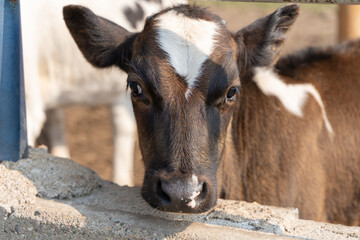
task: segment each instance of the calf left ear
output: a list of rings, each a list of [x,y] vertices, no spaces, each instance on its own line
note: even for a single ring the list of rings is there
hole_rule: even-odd
[[[258,66],[269,67],[275,64],[279,56],[281,48],[285,39],[285,35],[289,28],[295,21],[299,13],[299,6],[295,4],[284,6],[278,9],[273,13],[265,17],[258,20],[237,32],[234,37],[239,49],[238,63],[240,74],[240,76],[246,76],[251,72],[252,68]]]
[[[77,45],[85,57],[93,66],[102,68],[116,65],[127,72],[129,67],[128,65],[131,58],[132,49],[134,40],[137,34],[132,33],[112,22],[96,15],[90,10],[82,6],[70,5],[63,8],[63,14],[65,22],[69,30]]]

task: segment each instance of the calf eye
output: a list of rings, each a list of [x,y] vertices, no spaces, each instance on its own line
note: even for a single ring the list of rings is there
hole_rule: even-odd
[[[137,97],[141,96],[143,92],[142,93],[142,88],[135,82],[130,82],[129,85],[133,97]]]
[[[237,91],[237,88],[235,87],[231,87],[227,93],[226,97],[227,99],[227,101],[234,101],[235,99],[235,95]]]

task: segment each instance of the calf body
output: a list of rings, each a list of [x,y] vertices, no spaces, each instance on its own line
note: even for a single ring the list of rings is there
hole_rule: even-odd
[[[229,153],[222,164],[222,197],[233,199],[244,199],[264,204],[299,208],[301,218],[312,219],[354,225],[359,225],[360,183],[359,175],[360,153],[358,146],[360,139],[360,112],[358,107],[360,84],[360,70],[355,66],[360,56],[360,41],[325,49],[311,49],[280,59],[273,70],[258,69],[252,78],[242,83],[240,99],[232,124],[232,139]],[[301,116],[286,108],[282,93],[267,94],[270,89],[261,88],[259,81],[275,82],[273,78],[300,91],[306,86],[312,86],[321,97],[321,105],[311,91],[307,93],[300,106]],[[292,104],[302,98],[287,89]],[[276,87],[274,83],[269,88]],[[228,171],[232,165],[233,171]]]
[[[146,170],[141,194],[152,206],[166,211],[189,212],[201,212],[210,209],[216,202],[217,197],[254,201],[264,204],[298,207],[303,218],[355,224],[359,222],[359,201],[360,179],[357,173],[360,165],[359,154],[359,109],[355,106],[358,98],[356,92],[360,89],[358,77],[360,72],[354,65],[359,57],[358,43],[322,51],[316,50],[277,60],[286,33],[298,14],[298,5],[285,6],[235,33],[230,33],[221,19],[196,6],[180,5],[163,11],[148,18],[142,33],[130,33],[123,28],[95,15],[88,9],[78,6],[69,6],[64,9],[65,21],[72,35],[86,58],[95,66],[105,67],[116,65],[129,73],[128,81],[138,128],[140,145]]]

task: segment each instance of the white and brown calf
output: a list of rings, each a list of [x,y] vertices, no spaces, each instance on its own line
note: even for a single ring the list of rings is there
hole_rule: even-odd
[[[47,0],[21,1],[22,30],[27,113],[28,143],[33,146],[47,118],[47,123],[45,127],[50,146],[51,153],[58,156],[68,157],[69,153],[65,138],[63,114],[61,107],[77,105],[88,105],[111,104],[112,120],[114,132],[114,142],[113,181],[122,185],[133,185],[132,175],[133,171],[133,152],[136,133],[136,126],[133,116],[130,98],[125,89],[127,74],[119,69],[109,69],[101,71],[93,68],[83,57],[68,32],[63,20],[62,11],[63,6],[70,4],[83,4],[94,9],[100,14],[108,16],[111,20],[133,31],[142,30],[146,17],[164,8],[183,1],[179,0],[133,0],[129,1],[117,0],[100,1],[96,0],[61,0],[57,1]]]
[[[137,33],[132,33],[117,25],[92,13],[89,9],[74,5],[65,7],[63,12],[67,26],[81,51],[89,62],[98,67],[117,66],[129,73],[127,84],[131,91],[132,102],[138,128],[140,146],[146,170],[141,194],[151,206],[165,211],[188,212],[203,212],[214,206],[218,197],[254,201],[264,204],[299,207],[301,217],[353,224],[359,223],[360,211],[360,111],[358,106],[360,85],[360,70],[357,64],[360,57],[360,42],[324,50],[311,50],[276,61],[286,32],[295,20],[299,11],[297,5],[285,6],[235,33],[229,32],[220,18],[196,6],[182,5],[164,10],[147,19],[144,29]]]

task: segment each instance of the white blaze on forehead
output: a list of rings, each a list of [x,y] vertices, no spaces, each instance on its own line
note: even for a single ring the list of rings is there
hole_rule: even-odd
[[[158,33],[157,40],[162,50],[168,54],[170,63],[178,75],[184,77],[188,84],[188,91],[186,92],[186,96],[191,93],[191,88],[193,88],[197,79],[201,74],[202,64],[208,59],[212,52],[215,42],[214,37],[217,32],[217,23],[199,19],[190,18],[181,14],[171,10],[158,17],[157,32]]]
[[[319,93],[316,89],[312,84],[287,84],[283,82],[275,72],[271,69],[263,67],[259,67],[255,69],[254,80],[258,86],[263,92],[265,95],[276,96],[281,102],[286,109],[291,113],[299,117],[302,117],[302,109],[305,102],[307,100],[308,94],[312,95],[319,105],[321,109],[323,120],[328,131],[333,135],[333,130],[331,125],[327,117],[326,111]]]

